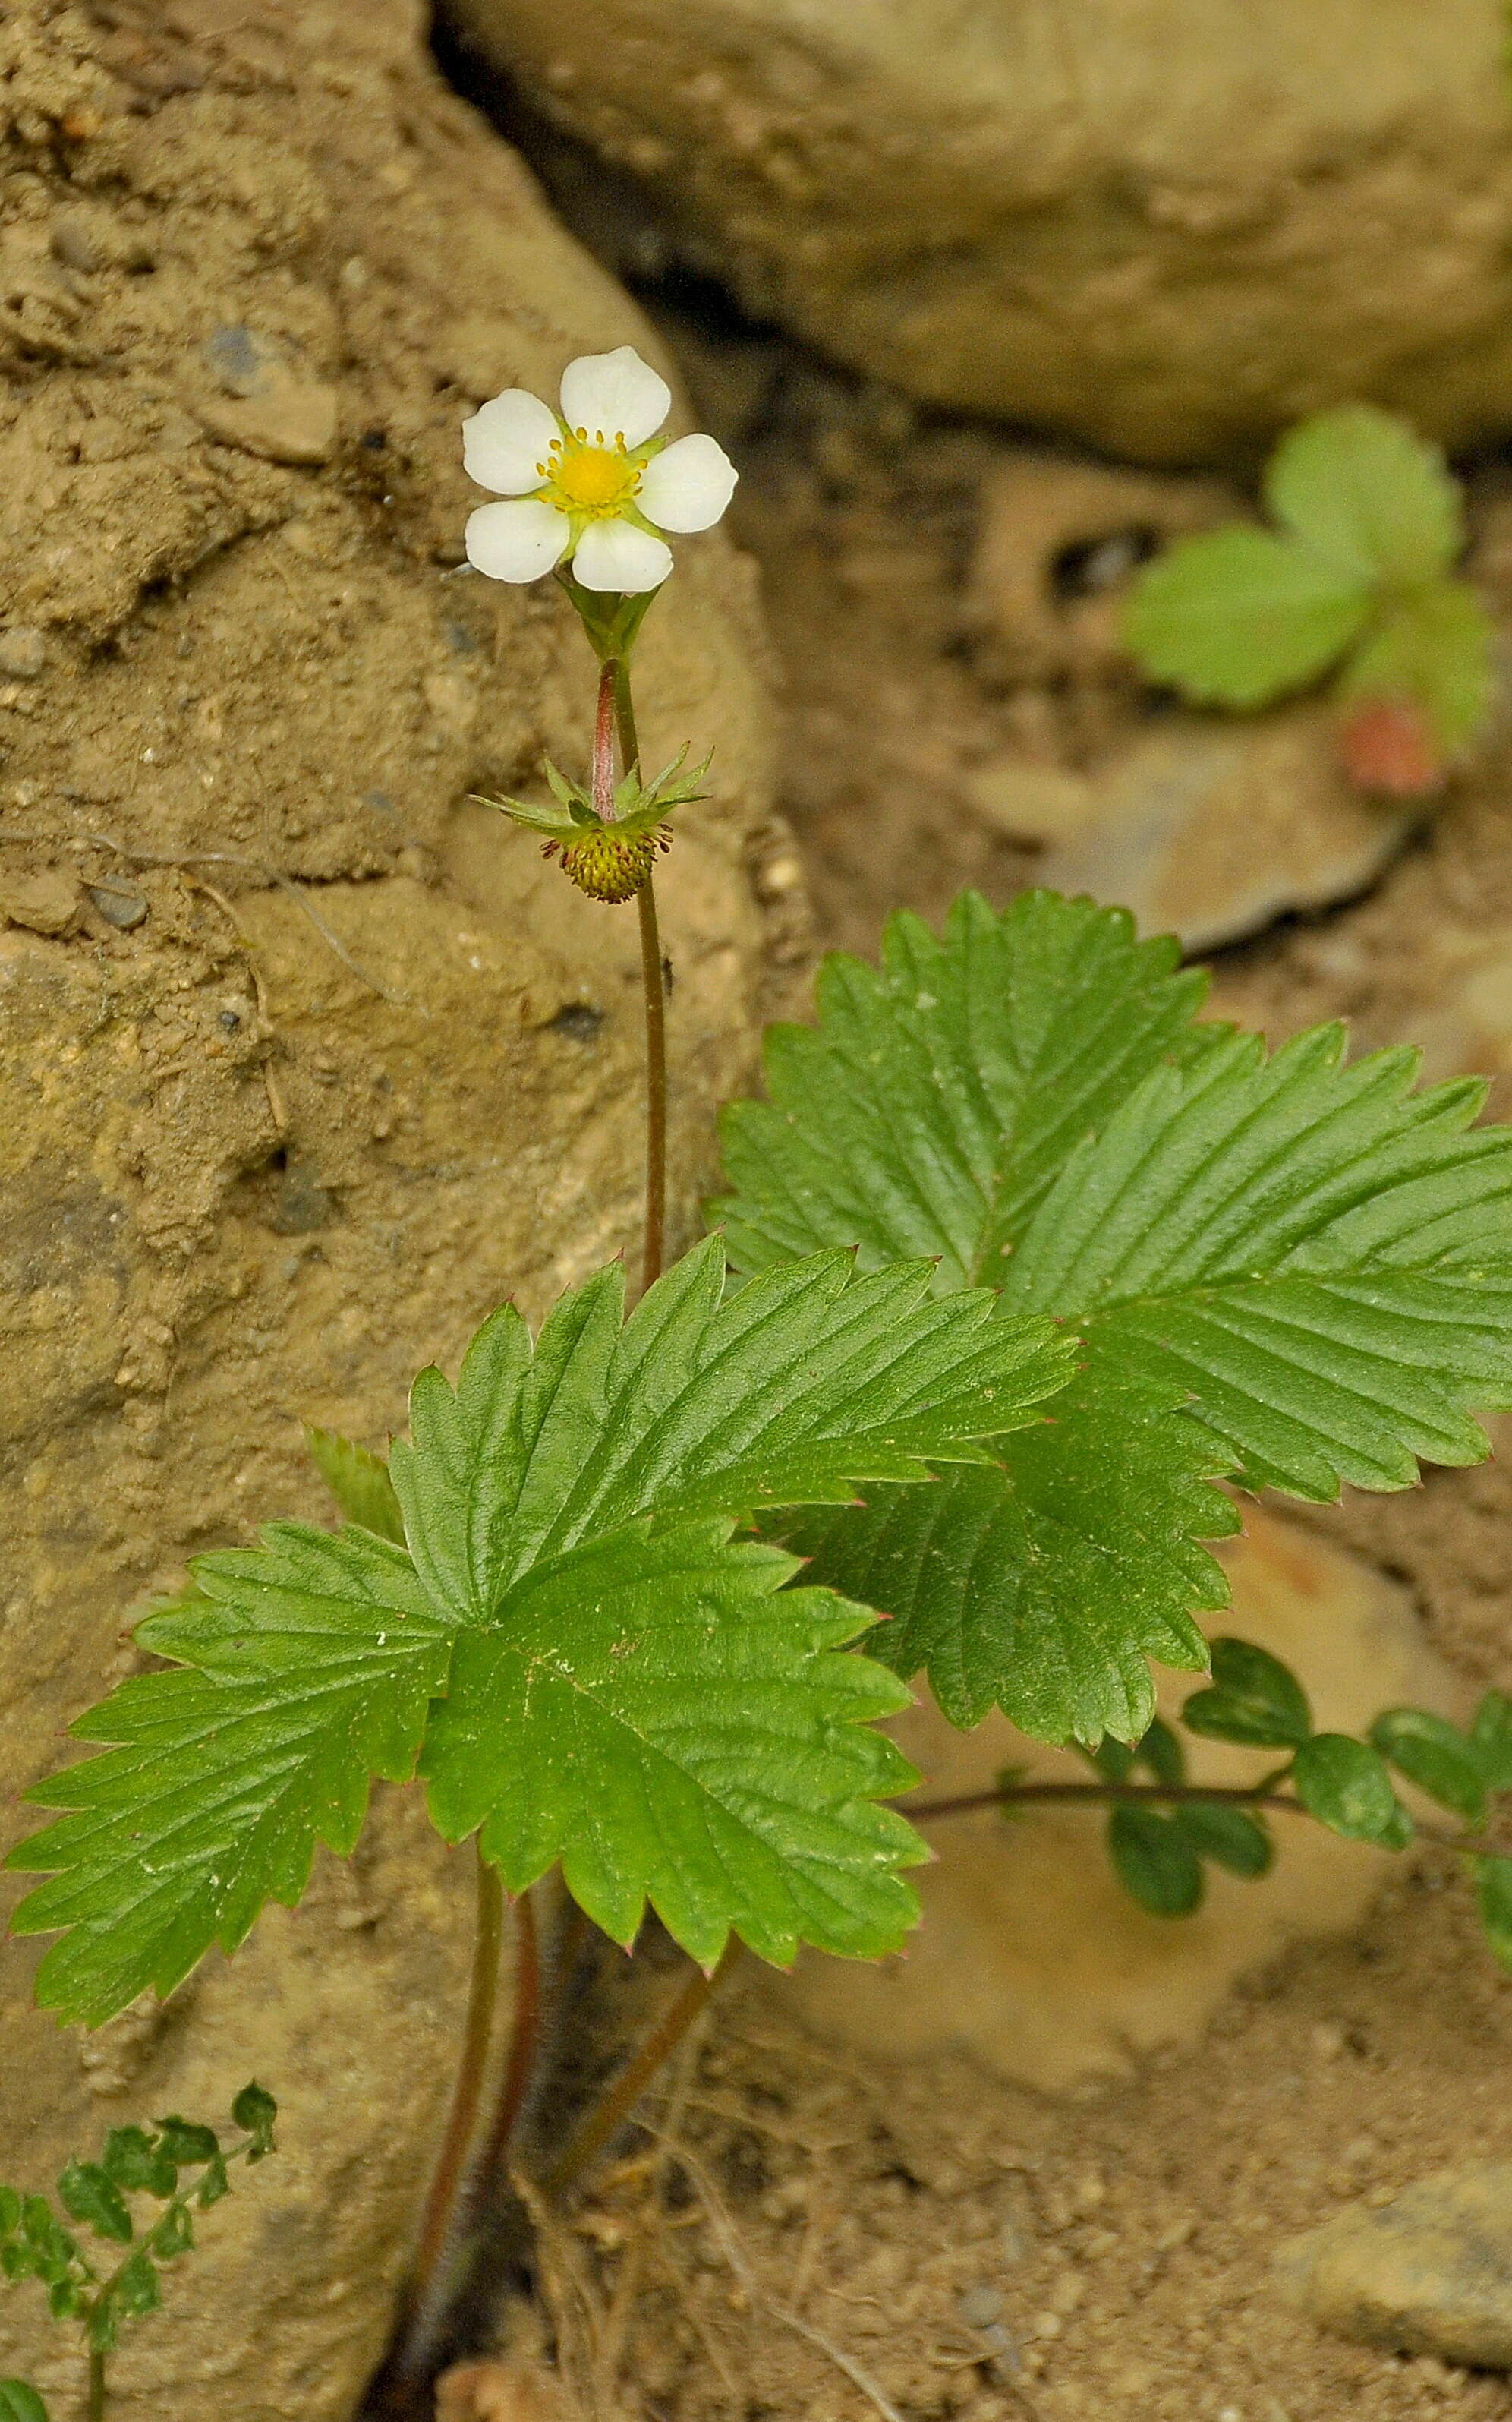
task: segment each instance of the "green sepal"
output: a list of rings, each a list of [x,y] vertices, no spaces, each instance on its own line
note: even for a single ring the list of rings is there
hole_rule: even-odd
[[[1212,1686],[1190,1695],[1182,1708],[1182,1722],[1201,1736],[1254,1747],[1295,1749],[1307,1740],[1313,1724],[1305,1691],[1283,1661],[1252,1643],[1225,1636],[1211,1643]]]
[[[1412,1783],[1430,1797],[1477,1827],[1484,1822],[1489,1808],[1484,1768],[1474,1744],[1445,1720],[1426,1710],[1407,1707],[1383,1711],[1369,1727],[1369,1738],[1374,1746]]]
[[[656,590],[630,594],[594,591],[582,586],[565,564],[557,568],[554,576],[571,602],[600,664],[627,657],[647,612],[661,591]]]
[[[134,2234],[132,2218],[118,2187],[100,2163],[72,2161],[67,2163],[57,2180],[59,2197],[70,2217],[91,2227],[97,2236],[123,2244],[132,2242]]]
[[[607,818],[599,813],[591,791],[545,760],[544,772],[557,805],[472,794],[475,803],[492,807],[522,826],[560,842],[571,842],[612,823],[618,837],[629,841],[658,829],[671,811],[708,796],[702,785],[712,758],[708,756],[685,777],[681,772],[689,753],[686,745],[677,757],[648,782],[643,779],[637,767],[631,767],[615,788],[613,817]]]
[[[1302,1802],[1317,1819],[1340,1835],[1393,1848],[1404,1848],[1413,1837],[1413,1826],[1394,1792],[1385,1760],[1373,1746],[1339,1733],[1316,1734],[1299,1748],[1292,1768],[1292,1782]]]
[[[1201,1859],[1173,1814],[1126,1804],[1112,1811],[1107,1827],[1108,1849],[1120,1881],[1134,1899],[1152,1915],[1168,1918],[1191,1915],[1202,1902],[1205,1886]]]

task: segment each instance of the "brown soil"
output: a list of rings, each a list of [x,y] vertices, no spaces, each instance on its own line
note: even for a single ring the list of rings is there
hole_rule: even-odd
[[[1236,1991],[1202,2042],[1146,2062],[1133,2081],[1053,2100],[1003,2084],[960,2056],[914,2066],[856,2058],[804,2032],[756,1974],[744,1976],[675,2103],[688,2169],[645,2154],[611,2176],[579,2221],[581,2273],[611,2301],[631,2246],[639,2282],[620,2353],[616,2413],[683,2422],[770,2415],[848,2422],[868,2415],[1036,2422],[1113,2415],[1173,2422],[1394,2422],[1436,2414],[1512,2417],[1506,2381],[1340,2345],[1286,2311],[1267,2278],[1271,2249],[1355,2195],[1385,2195],[1428,2169],[1506,2148],[1512,1984],[1489,1962],[1457,1876],[1432,1854],[1399,1871],[1358,1939],[1297,1951]],[[1008,441],[977,430],[923,424],[899,398],[854,387],[757,337],[713,339],[669,317],[704,412],[741,454],[739,532],[759,559],[788,706],[786,794],[829,942],[870,951],[887,910],[903,902],[935,917],[964,882],[1002,902],[1033,874],[1035,860],[961,810],[961,776],[1005,747],[1067,768],[1097,763],[1152,713],[1124,675],[1083,650],[1049,678],[1012,684],[962,610],[980,490]],[[1512,911],[1512,854],[1504,810],[1512,755],[1504,738],[1367,900],[1225,953],[1215,973],[1222,1008],[1280,1033],[1345,1014],[1366,1043],[1410,1036],[1458,952]],[[1470,1677],[1512,1687],[1512,1475],[1497,1464],[1307,1517],[1408,1583],[1436,1645]],[[1502,473],[1476,481],[1477,570],[1510,606]]]

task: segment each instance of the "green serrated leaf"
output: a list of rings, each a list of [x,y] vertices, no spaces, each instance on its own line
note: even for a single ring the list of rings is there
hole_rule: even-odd
[[[1313,1725],[1306,1694],[1288,1667],[1271,1654],[1254,1644],[1225,1636],[1211,1643],[1212,1687],[1189,1696],[1182,1710],[1182,1722],[1201,1736],[1255,1747],[1294,1749],[1307,1739]]]
[[[1373,1746],[1339,1733],[1315,1734],[1298,1749],[1292,1769],[1293,1785],[1307,1811],[1333,1831],[1348,1837],[1398,1848],[1411,1838],[1411,1826],[1394,1793],[1386,1762]]]
[[[1151,1914],[1168,1919],[1192,1914],[1203,1900],[1205,1884],[1201,1861],[1179,1823],[1171,1814],[1125,1804],[1113,1810],[1107,1823],[1108,1849],[1120,1881],[1134,1899]]]
[[[217,2154],[206,2166],[194,2190],[195,2202],[202,2210],[208,2210],[230,2192],[230,2179],[225,2156]]]
[[[0,2422],[48,2422],[47,2409],[35,2388],[17,2379],[0,2380]]]
[[[1458,1814],[1473,1826],[1484,1822],[1488,1810],[1487,1788],[1483,1767],[1474,1745],[1449,1722],[1427,1711],[1410,1707],[1385,1711],[1369,1726],[1369,1738],[1374,1746],[1412,1783],[1437,1801]]]
[[[66,2164],[58,2178],[58,2194],[64,2209],[72,2219],[88,2225],[101,2238],[130,2244],[133,2236],[132,2222],[120,2190],[101,2164],[73,2161]]]
[[[1460,582],[1442,581],[1392,604],[1349,660],[1339,687],[1345,699],[1412,703],[1421,708],[1439,748],[1448,760],[1458,756],[1480,736],[1490,716],[1496,693],[1495,634],[1490,616],[1473,590]]]
[[[1075,1743],[1078,1753],[1104,1781],[1120,1784],[1128,1780],[1133,1772],[1134,1746],[1109,1736],[1096,1744]]]
[[[1464,1078],[1414,1093],[1415,1054],[1380,1051],[1345,1067],[1343,1029],[1325,1026],[1303,1034],[1268,1059],[1259,1037],[1228,1034],[1192,1069],[1157,1071],[1068,1162],[1005,1269],[1005,1303],[1020,1311],[1052,1311],[1073,1321],[1113,1371],[1189,1390],[1192,1411],[1224,1445],[1245,1484],[1326,1501],[1346,1482],[1380,1490],[1409,1486],[1421,1459],[1457,1466],[1483,1459],[1488,1444],[1470,1411],[1512,1404],[1512,1128],[1473,1125],[1485,1087]]]
[[[1273,1864],[1274,1848],[1267,1827],[1259,1817],[1239,1808],[1217,1802],[1184,1801],[1173,1814],[1194,1851],[1241,1879],[1252,1879],[1264,1876]]]
[[[146,2250],[136,2252],[122,2265],[96,2307],[109,2304],[116,2321],[138,2319],[159,2308],[162,2303],[161,2285],[156,2265]]]
[[[253,2141],[248,2156],[249,2162],[264,2158],[275,2148],[273,2132],[277,2117],[277,2106],[273,2097],[253,2080],[239,2092],[232,2104],[233,2122],[250,2134]]]
[[[470,1347],[455,1390],[434,1370],[420,1375],[412,1398],[413,1445],[396,1445],[392,1467],[416,1565],[437,1603],[465,1624],[492,1621],[504,1596],[538,1563],[649,1515],[665,1523],[706,1513],[740,1516],[760,1506],[849,1499],[861,1479],[927,1482],[934,1461],[983,1461],[979,1440],[1016,1428],[1069,1376],[1074,1348],[1048,1321],[1000,1321],[987,1291],[931,1300],[927,1265],[900,1265],[858,1278],[850,1255],[837,1250],[774,1267],[725,1300],[723,1246],[711,1237],[665,1274],[624,1321],[622,1269],[611,1266],[562,1298],[536,1342],[509,1306],[486,1322]]]
[[[1144,1076],[1168,1057],[1199,1055],[1221,1030],[1192,1027],[1208,979],[1179,967],[1179,951],[1170,940],[1139,941],[1128,913],[1031,891],[998,916],[974,892],[956,901],[940,940],[907,912],[888,920],[879,971],[843,954],[827,957],[818,972],[817,1026],[770,1028],[764,1052],[769,1101],[734,1103],[721,1116],[725,1162],[734,1191],[710,1206],[736,1269],[749,1273],[825,1246],[852,1246],[865,1270],[918,1255],[935,1258],[938,1290],[996,1282],[1004,1259],[1075,1144],[1100,1126]]]
[[[1279,444],[1266,471],[1265,499],[1273,515],[1345,576],[1407,588],[1428,581],[1451,568],[1465,542],[1460,489],[1448,471],[1441,449],[1419,437],[1405,420],[1371,405],[1348,404],[1319,413],[1294,428]]]
[[[159,2147],[164,2159],[178,2166],[197,2164],[213,2160],[220,2149],[216,2131],[198,2123],[191,2123],[177,2115],[170,2115],[158,2123],[160,2131]]]
[[[404,1543],[403,1522],[386,1464],[379,1455],[334,1432],[307,1425],[304,1435],[310,1455],[343,1515],[351,1521],[401,1547]]]
[[[1248,708],[1265,704],[1310,683],[1327,670],[1365,626],[1372,592],[1368,577],[1336,565],[1292,538],[1239,525],[1181,541],[1146,566],[1130,591],[1123,616],[1123,640],[1148,677],[1174,686],[1192,701]]]
[[[1226,1604],[1226,1578],[1200,1542],[1238,1529],[1234,1508],[1208,1481],[1224,1460],[1159,1385],[1107,1379],[1095,1360],[1051,1408],[1049,1420],[999,1443],[997,1468],[948,1473],[931,1489],[865,1488],[863,1504],[784,1518],[780,1535],[810,1562],[808,1576],[890,1616],[867,1644],[905,1680],[924,1669],[948,1720],[968,1729],[996,1703],[1024,1731],[1048,1741],[1139,1740],[1155,1714],[1148,1659],[1192,1671],[1207,1666],[1208,1647],[1191,1612]]]
[[[153,2253],[160,2259],[173,2258],[193,2248],[195,2241],[192,2218],[187,2206],[179,2201],[169,2206],[152,2231],[151,2243]]]
[[[1478,1911],[1490,1949],[1502,1965],[1512,1972],[1512,1857],[1484,1857],[1474,1861]]]
[[[52,2318],[62,2320],[78,2319],[86,2310],[86,2299],[83,2288],[71,2276],[54,2280],[48,2289],[47,2302]]]
[[[877,1664],[840,1650],[872,1617],[818,1589],[784,1589],[795,1561],[759,1544],[730,1541],[728,1522],[702,1521],[654,1532],[642,1525],[574,1549],[519,1580],[495,1605],[492,1622],[460,1636],[448,1698],[437,1707],[423,1760],[436,1825],[452,1841],[483,1825],[482,1848],[518,1894],[560,1857],[568,1887],[589,1916],[616,1942],[632,1940],[648,1899],[675,1939],[706,1965],[717,1958],[731,1928],[763,1958],[786,1965],[801,1942],[856,1958],[896,1948],[915,1918],[914,1895],[895,1870],[925,1854],[901,1816],[875,1803],[914,1779],[897,1751],[868,1723],[907,1705],[908,1693]]]
[[[45,2197],[34,2194],[23,2197],[21,2222],[22,2235],[31,2270],[50,2286],[68,2274],[80,2251],[75,2239],[59,2222]]]
[[[134,1677],[73,1727],[78,1738],[118,1745],[33,1787],[32,1801],[70,1812],[11,1853],[10,1865],[51,1877],[24,1901],[12,1923],[19,1932],[68,1929],[40,1964],[38,1998],[68,2020],[98,2024],[148,1988],[167,1993],[213,1942],[233,1950],[269,1897],[292,1905],[304,1888],[317,1841],[349,1853],[364,1818],[370,1776],[402,1781],[412,1774],[429,1701],[444,1682],[448,1634],[400,1550],[357,1528],[333,1535],[287,1523],[269,1527],[257,1548],[205,1555],[193,1567],[202,1597],[153,1613],[136,1634],[154,1652],[184,1660],[178,1669]]]
[[[1472,1726],[1471,1740],[1486,1785],[1493,1792],[1512,1789],[1512,1698],[1496,1690],[1488,1691],[1479,1703]]]
[[[164,2150],[156,2135],[150,2135],[139,2126],[132,2125],[110,2131],[102,2151],[102,2167],[117,2186],[127,2192],[146,2192],[161,2198],[174,2194],[177,2183],[177,2165]]]

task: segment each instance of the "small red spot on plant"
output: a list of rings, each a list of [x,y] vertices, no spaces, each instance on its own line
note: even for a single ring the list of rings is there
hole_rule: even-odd
[[[1337,743],[1339,761],[1350,782],[1361,791],[1395,798],[1427,797],[1443,786],[1448,771],[1423,708],[1410,700],[1385,698],[1360,702],[1340,728]]]

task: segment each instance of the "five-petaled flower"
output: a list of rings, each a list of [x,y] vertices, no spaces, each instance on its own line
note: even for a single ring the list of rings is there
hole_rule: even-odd
[[[570,363],[561,380],[559,415],[524,388],[509,388],[463,422],[464,464],[470,478],[507,500],[482,506],[471,514],[464,529],[467,557],[475,569],[493,578],[519,583],[538,578],[570,557],[575,577],[588,590],[634,594],[656,589],[672,570],[673,557],[661,533],[701,531],[721,519],[738,477],[720,445],[706,433],[668,442],[657,435],[673,400],[665,382],[629,345]]]

